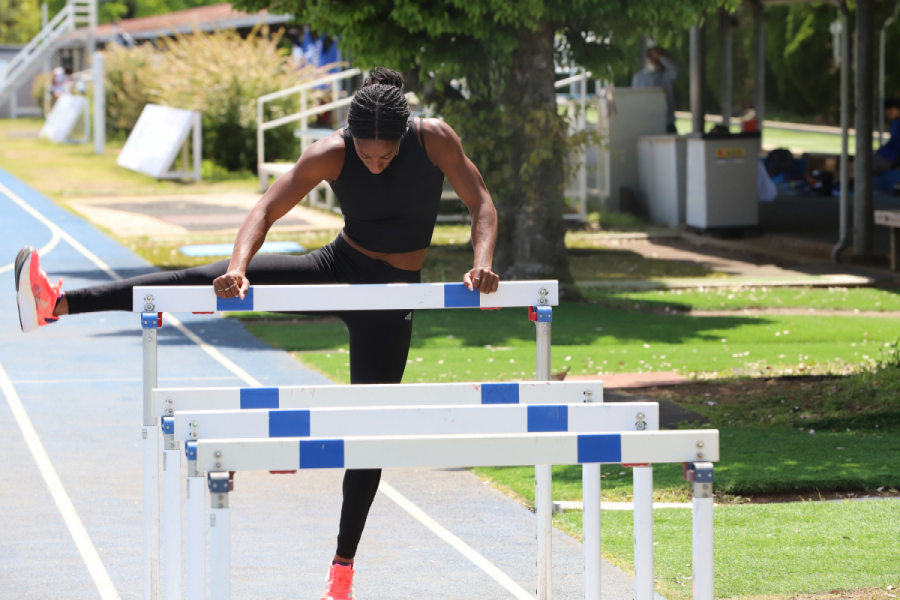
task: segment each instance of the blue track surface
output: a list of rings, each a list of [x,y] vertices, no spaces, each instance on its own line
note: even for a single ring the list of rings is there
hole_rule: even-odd
[[[7,268],[0,277],[0,366],[6,372],[120,598],[140,599],[141,509],[140,505],[141,337],[138,314],[100,313],[67,317],[30,335],[21,334],[16,310],[13,271]],[[240,473],[232,497],[233,597],[318,599],[334,546],[340,502],[339,470],[291,476]],[[0,454],[5,476],[0,488],[0,599],[99,598],[96,587],[13,415],[11,398],[0,402]],[[378,495],[358,557],[357,594],[361,599],[421,597],[437,593],[446,598],[510,598],[510,593],[386,497]],[[465,471],[393,471],[384,478],[438,522],[481,553],[530,593],[535,592],[534,516],[519,505],[486,487]],[[263,345],[232,320],[206,316],[178,315],[187,327],[264,385],[324,384],[329,380],[304,368],[286,353]],[[0,183],[124,277],[148,272],[152,267],[120,245],[0,169]],[[236,386],[245,383],[169,325],[159,333],[159,385]],[[0,270],[12,262],[23,245],[41,247],[51,240],[51,230],[0,191]],[[110,277],[63,239],[41,262],[51,277],[64,277],[64,290],[106,283]],[[555,599],[581,598],[581,544],[555,531]],[[632,598],[630,577],[604,565],[605,598]]]

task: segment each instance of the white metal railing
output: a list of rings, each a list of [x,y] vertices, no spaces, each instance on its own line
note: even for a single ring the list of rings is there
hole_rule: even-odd
[[[258,164],[265,163],[264,131],[290,123],[300,121],[301,130],[306,130],[308,126],[307,121],[308,117],[338,107],[335,101],[339,99],[340,91],[339,81],[361,74],[361,70],[354,68],[330,75],[283,90],[262,96],[257,99],[257,126]],[[264,116],[264,105],[269,102],[297,94],[300,94],[300,111],[294,114],[267,121]],[[331,84],[332,100],[331,107],[317,112],[310,112],[308,105],[308,90],[326,84]],[[325,105],[314,107],[319,110]]]
[[[569,86],[573,87],[577,85],[578,91],[577,97],[572,97],[562,101],[568,107],[568,116],[570,120],[570,134],[588,130],[587,114],[588,104],[587,83],[592,74],[583,68],[579,68],[577,74],[555,82],[554,87],[560,89]],[[575,212],[567,212],[564,216],[568,219],[585,221],[587,213],[587,200],[589,192],[587,177],[587,154],[586,149],[582,149],[567,156],[569,166],[575,166],[576,170],[572,179],[568,182],[564,193],[567,197],[574,196],[577,203]],[[599,195],[599,190],[595,188],[589,191]],[[574,182],[574,188],[570,187]]]
[[[80,26],[89,27],[89,52],[93,51],[94,30],[97,24],[97,0],[69,0],[60,12],[42,28],[40,32],[8,63],[0,76],[0,103],[9,95],[15,93],[31,72],[41,65],[48,54],[54,50],[58,42],[66,35],[74,31]]]

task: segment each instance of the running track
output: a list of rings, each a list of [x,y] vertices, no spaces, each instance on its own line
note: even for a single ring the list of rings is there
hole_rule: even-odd
[[[0,600],[93,599],[140,599],[140,508],[141,338],[138,317],[130,313],[100,313],[70,317],[26,336],[19,331],[11,264],[22,245],[46,248],[41,264],[53,278],[62,276],[67,290],[151,271],[152,267],[88,223],[64,211],[37,192],[0,169],[0,291],[0,424],[0,459],[4,468],[0,494]],[[448,599],[528,597],[536,588],[534,515],[463,470],[389,470],[374,504],[357,558],[356,594],[363,600],[382,598],[417,598],[436,593]],[[233,597],[318,599],[334,548],[339,515],[341,472],[327,471],[290,476],[239,473],[232,499]],[[159,385],[198,386],[308,384],[330,383],[323,376],[306,370],[286,353],[261,344],[234,321],[208,316],[179,315],[180,327],[167,318],[159,338]],[[581,544],[554,531],[554,599],[581,599]],[[633,598],[631,578],[604,562],[604,598]]]

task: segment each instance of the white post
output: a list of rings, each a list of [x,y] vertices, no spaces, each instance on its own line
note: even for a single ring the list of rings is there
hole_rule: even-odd
[[[164,600],[181,600],[181,570],[182,560],[181,521],[181,501],[182,493],[179,443],[174,440],[174,434],[169,433],[164,436],[165,442],[163,473],[163,538],[164,546],[162,559],[164,564]]]
[[[264,160],[264,131],[262,127],[264,118],[264,103],[262,99],[257,99],[257,156],[258,164],[259,192],[264,193],[268,187],[268,174],[263,175],[262,167]]]
[[[308,105],[306,88],[301,91],[301,112],[305,113]],[[317,192],[314,187],[306,197],[309,206],[314,206],[317,198]],[[308,128],[308,120],[305,115],[300,121],[301,132],[305,132]],[[308,141],[306,135],[301,135],[301,154],[305,151]]]
[[[194,181],[200,182],[202,175],[202,118],[200,112],[195,112],[194,118],[192,146],[193,154],[193,163]]]
[[[197,471],[196,451],[194,448],[193,459],[187,459],[187,499],[186,522],[186,600],[205,600],[206,573],[205,538],[206,507],[205,500],[206,480],[202,473]],[[188,445],[197,443],[188,441]]]
[[[157,387],[157,328],[155,324],[150,328],[146,321],[157,316],[146,312],[142,315],[143,337],[143,417],[142,440],[142,518],[143,528],[142,551],[143,600],[158,600],[159,562],[159,459],[160,454],[158,425],[153,413],[152,402],[152,389]]]
[[[633,467],[634,541],[635,588],[635,600],[652,600],[654,593],[654,562],[653,539],[653,470],[651,464]]]
[[[92,68],[93,91],[94,113],[93,127],[94,149],[94,153],[101,156],[105,150],[105,79],[104,58],[103,54],[99,52],[94,53]]]
[[[578,172],[579,202],[579,217],[583,222],[586,218],[587,212],[587,152],[585,147],[580,152],[581,165]],[[587,104],[587,85],[589,74],[584,67],[581,71],[582,77],[580,83],[580,102],[579,131],[587,131],[587,118],[586,114]]]
[[[693,584],[693,600],[714,600],[714,551],[713,528],[714,513],[712,488],[713,484],[713,464],[709,462],[693,463],[694,477],[692,542]]]
[[[41,6],[41,12],[42,30],[46,27],[49,22],[49,16],[48,5],[45,1]],[[51,70],[52,53],[48,53],[45,59],[43,69],[43,73],[49,73]]]
[[[535,509],[537,520],[538,560],[538,577],[537,600],[552,600],[552,465],[535,465]],[[544,306],[535,307],[536,317],[536,381],[549,381],[551,373],[551,332],[552,308]]]
[[[584,600],[600,600],[601,594],[601,464],[583,464],[583,539],[584,561]]]
[[[230,520],[228,503],[229,497],[229,482],[228,473],[211,472],[209,482],[211,503],[210,514],[210,559],[209,563],[210,571],[210,600],[230,600]]]
[[[18,88],[14,87],[11,92],[9,97],[10,111],[10,116],[11,120],[16,120],[18,111],[18,104],[17,100]]]

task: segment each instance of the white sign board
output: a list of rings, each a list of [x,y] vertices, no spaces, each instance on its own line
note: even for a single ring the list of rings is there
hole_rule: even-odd
[[[40,132],[40,137],[45,137],[55,142],[62,143],[68,141],[73,130],[79,118],[87,115],[88,101],[87,97],[68,94],[62,94],[55,103]]]
[[[117,165],[158,178],[165,178],[179,151],[186,142],[197,113],[192,111],[148,104],[144,108],[137,122],[117,160]]]

